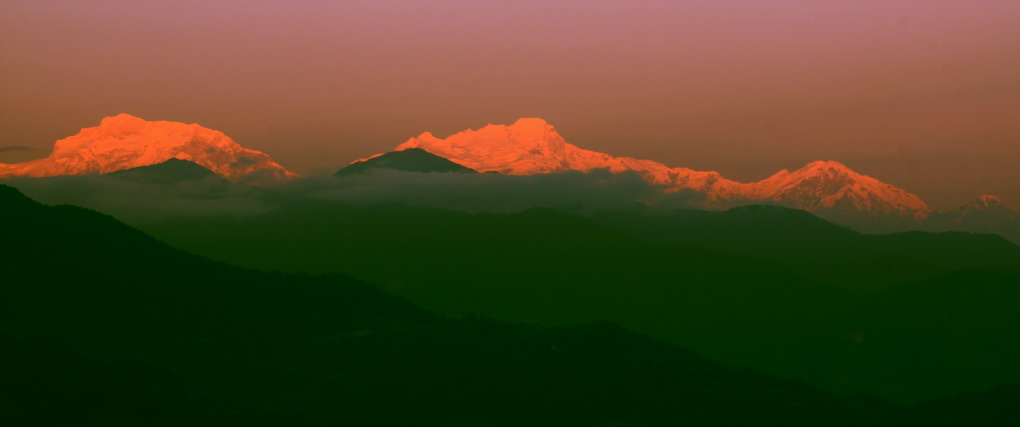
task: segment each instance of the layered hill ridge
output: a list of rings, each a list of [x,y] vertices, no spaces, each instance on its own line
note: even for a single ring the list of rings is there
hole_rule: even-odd
[[[296,175],[274,161],[265,153],[243,147],[221,132],[198,125],[167,121],[149,121],[127,114],[103,118],[99,126],[83,129],[77,134],[57,141],[49,157],[16,164],[0,164],[0,177],[20,176],[41,177],[64,175],[103,174],[128,169],[159,164],[172,159],[188,160],[233,181],[254,184],[268,184],[296,177]]]
[[[892,417],[924,423],[921,417],[880,402],[830,395],[811,387],[711,361],[682,348],[657,341],[602,321],[558,329],[518,325],[477,318],[451,319],[418,308],[375,287],[341,275],[317,276],[259,272],[217,263],[175,249],[108,216],[73,206],[46,206],[0,184],[0,224],[5,237],[21,243],[19,250],[0,258],[5,280],[0,281],[0,344],[0,396],[4,396],[0,418],[2,425],[215,425],[516,426],[609,425],[650,426],[681,425],[904,425],[882,421]]]
[[[681,167],[670,167],[654,161],[614,156],[581,148],[567,142],[552,125],[540,118],[521,118],[511,125],[488,125],[477,130],[467,130],[442,139],[426,132],[397,146],[395,152],[415,148],[424,150],[480,172],[496,172],[512,175],[526,175],[599,169],[607,169],[614,173],[633,171],[642,175],[651,183],[664,186],[670,191],[689,189],[705,193],[709,206],[726,207],[735,202],[772,202],[807,210],[841,209],[861,212],[890,214],[916,221],[924,220],[932,210],[917,196],[899,188],[854,171],[839,162],[831,161],[813,162],[795,171],[783,170],[761,181],[744,183],[727,179],[715,171],[698,171]]]

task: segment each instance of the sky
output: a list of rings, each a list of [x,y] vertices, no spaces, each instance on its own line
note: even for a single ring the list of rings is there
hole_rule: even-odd
[[[100,118],[124,112],[147,119],[198,123],[224,132],[242,145],[267,152],[280,164],[300,174],[323,174],[353,160],[387,150],[427,130],[441,137],[466,129],[538,116],[549,121],[567,141],[584,148],[702,170],[716,170],[732,180],[751,181],[816,160],[839,160],[855,170],[918,194],[936,209],[949,209],[985,193],[999,195],[1008,206],[1020,206],[1020,0],[922,0],[422,1],[92,0],[88,1],[0,0],[0,163],[47,156],[54,141],[99,123]]]

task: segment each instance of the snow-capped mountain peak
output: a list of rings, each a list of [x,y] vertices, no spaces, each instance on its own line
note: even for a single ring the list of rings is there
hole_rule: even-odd
[[[559,172],[585,167],[581,163],[586,151],[566,143],[553,127],[544,120],[535,118],[523,118],[510,125],[488,125],[477,130],[466,130],[442,140],[426,132],[398,146],[395,151],[411,148],[419,148],[481,172],[495,171],[506,174],[519,175]]]
[[[262,184],[288,179],[297,176],[275,162],[265,153],[243,147],[221,132],[193,124],[165,121],[149,121],[127,114],[120,114],[102,119],[99,126],[83,129],[77,134],[57,141],[50,155],[46,158],[15,164],[0,164],[0,176],[45,176],[105,173],[162,163],[174,158],[193,162],[233,181]]]
[[[777,201],[787,205],[807,210],[818,210],[839,208],[865,212],[895,214],[921,221],[929,215],[931,209],[919,197],[906,191],[866,175],[859,174],[840,162],[829,160],[812,162],[793,172],[783,170],[764,180],[752,184],[752,199]]]

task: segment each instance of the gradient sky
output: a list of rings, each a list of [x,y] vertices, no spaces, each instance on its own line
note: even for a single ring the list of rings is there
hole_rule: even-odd
[[[15,162],[46,155],[55,140],[97,124],[102,117],[124,112],[148,119],[194,122],[225,132],[242,145],[265,151],[286,167],[303,174],[330,171],[351,160],[388,149],[426,130],[441,137],[461,130],[537,116],[549,120],[568,141],[585,148],[704,170],[717,170],[733,180],[754,180],[819,159],[839,160],[855,169],[918,194],[936,208],[950,208],[983,193],[999,194],[1007,204],[1020,209],[1020,1],[1012,0],[526,1],[255,1],[251,0],[103,1],[0,0],[0,162]]]

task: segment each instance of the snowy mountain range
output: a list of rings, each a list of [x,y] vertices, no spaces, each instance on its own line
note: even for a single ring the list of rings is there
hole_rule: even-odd
[[[581,148],[566,141],[551,124],[540,118],[523,118],[510,125],[488,125],[479,129],[460,132],[443,139],[426,132],[397,146],[391,152],[422,151],[414,156],[401,156],[400,162],[431,162],[432,166],[423,170],[434,170],[434,163],[448,161],[474,171],[512,175],[528,175],[603,169],[616,173],[633,171],[667,192],[694,191],[704,194],[705,208],[718,209],[750,204],[772,204],[807,210],[823,218],[864,231],[881,232],[915,229],[991,232],[1020,239],[1020,214],[1004,206],[998,198],[987,195],[954,211],[941,213],[935,212],[917,195],[855,171],[836,161],[814,161],[795,171],[783,170],[757,182],[740,182],[728,179],[715,171],[699,171],[681,167],[671,167],[655,161],[616,156]],[[16,164],[0,164],[0,178],[19,176],[38,177],[65,175],[101,174],[164,163],[172,159],[190,161],[235,182],[259,185],[268,185],[298,177],[262,152],[243,147],[221,132],[193,124],[165,121],[149,121],[126,114],[103,118],[99,126],[83,129],[77,134],[57,141],[49,157]],[[378,167],[380,154],[350,163],[358,167]],[[427,153],[443,159],[422,159]]]
[[[547,122],[538,118],[523,118],[510,125],[489,125],[477,130],[468,130],[440,139],[427,132],[398,145],[394,151],[418,148],[480,172],[494,172],[513,175],[525,175],[571,171],[588,171],[605,168],[613,172],[636,171],[652,183],[664,186],[666,191],[693,190],[706,193],[708,207],[724,207],[752,203],[770,203],[819,212],[842,213],[850,212],[893,217],[900,221],[919,223],[929,216],[931,210],[921,198],[902,189],[856,172],[836,161],[815,161],[795,171],[783,170],[761,181],[746,183],[726,179],[715,171],[700,171],[679,167],[670,167],[654,161],[615,156],[584,149],[569,143]]]

